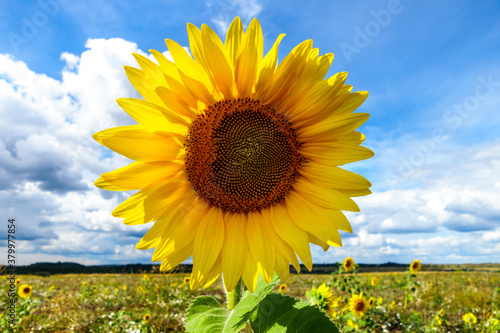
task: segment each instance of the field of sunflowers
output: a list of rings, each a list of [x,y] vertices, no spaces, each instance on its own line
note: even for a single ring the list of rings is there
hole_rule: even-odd
[[[290,276],[289,280],[276,286],[276,291],[292,297],[303,299],[319,307],[335,322],[342,332],[500,332],[500,266],[488,270],[440,272],[420,271],[420,262],[414,261],[406,272],[372,273],[357,273],[355,263],[348,257],[339,267],[339,271],[328,275],[299,274]],[[15,282],[18,299],[15,309],[15,325],[10,327],[9,296],[10,281],[5,279],[0,301],[1,312],[0,325],[2,332],[183,332],[185,318],[188,306],[195,297],[206,294],[212,295],[221,302],[225,303],[225,292],[220,278],[209,289],[190,291],[188,274],[165,274],[152,271],[136,274],[57,275],[47,277],[33,276],[18,276]]]

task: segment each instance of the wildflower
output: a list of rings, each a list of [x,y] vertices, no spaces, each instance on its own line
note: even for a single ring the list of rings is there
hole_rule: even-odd
[[[146,274],[144,274],[143,277],[144,281],[148,281],[149,280],[149,276]]]
[[[477,319],[475,315],[473,313],[469,312],[470,313],[464,314],[462,318],[465,323],[472,324],[472,323],[475,324],[477,323]]]
[[[383,300],[383,298],[381,297],[377,299],[377,305],[380,306],[382,304]]]
[[[332,290],[324,283],[316,289],[312,288],[306,295],[310,303],[317,306],[324,311],[331,317],[332,317],[334,310],[335,297],[334,296]]]
[[[189,277],[185,277],[183,281],[183,284],[189,284],[191,280],[191,278]]]
[[[421,270],[422,267],[421,262],[420,260],[415,260],[411,263],[410,267],[410,271],[413,273],[415,273]]]
[[[279,288],[279,290],[282,294],[283,293],[287,290],[287,284],[281,284]]]
[[[55,288],[54,284],[53,286],[52,284],[49,289],[49,292],[52,292]]]
[[[371,286],[376,286],[378,281],[378,279],[374,277],[372,277],[371,280]]]
[[[21,279],[19,278],[18,277],[15,281],[15,285],[18,286],[21,284]]]
[[[342,246],[338,230],[353,231],[342,211],[359,211],[358,205],[350,198],[370,194],[370,184],[366,179],[339,166],[373,156],[373,152],[360,146],[365,136],[355,130],[368,119],[368,113],[352,113],[366,100],[367,92],[351,92],[352,86],[344,84],[347,73],[338,73],[324,80],[334,54],[319,56],[310,39],[301,43],[278,65],[277,58],[281,34],[265,58],[263,52],[263,32],[257,19],[252,20],[245,33],[241,20],[237,17],[230,26],[224,44],[210,27],[187,24],[192,56],[173,40],[165,40],[174,63],[158,51],[151,51],[158,64],[141,55],[134,54],[141,68],[126,67],[125,71],[132,84],[145,99],[119,99],[118,104],[139,124],[112,128],[94,134],[94,138],[103,145],[133,160],[130,165],[102,175],[94,185],[109,190],[140,190],[115,208],[112,214],[123,219],[125,224],[134,225],[156,221],[136,247],[142,250],[154,248],[153,261],[162,261],[161,271],[169,270],[192,256],[193,264],[190,287],[210,286],[222,272],[227,291],[231,291],[241,278],[250,291],[254,290],[259,273],[269,284],[275,271],[285,282],[290,262],[299,271],[299,258],[310,271],[312,264],[310,241],[323,247],[325,251],[331,246]]]
[[[125,290],[127,290],[127,285],[123,285],[122,289]]]
[[[88,286],[88,282],[87,281],[83,281],[82,284],[82,288],[86,288]]]
[[[343,267],[346,272],[349,272],[353,270],[355,265],[354,261],[352,257],[347,257],[343,262]]]
[[[370,297],[368,300],[368,305],[370,308],[374,306],[376,301],[377,300],[373,297]]]
[[[151,314],[147,313],[149,314],[145,314],[143,317],[143,319],[145,322],[149,322],[151,319]]]
[[[392,301],[390,305],[390,309],[393,310],[396,308],[396,302],[394,301]]]
[[[367,302],[365,297],[364,297],[362,292],[358,295],[354,295],[350,298],[349,303],[349,308],[352,314],[358,317],[362,317],[367,309]]]
[[[31,285],[25,284],[21,284],[18,290],[18,295],[23,298],[26,298],[32,295],[33,291],[33,289]]]

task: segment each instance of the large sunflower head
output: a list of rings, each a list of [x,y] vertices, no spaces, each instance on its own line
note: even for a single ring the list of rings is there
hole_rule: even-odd
[[[319,244],[325,251],[331,246],[342,246],[338,230],[353,232],[342,211],[360,211],[351,197],[370,194],[370,184],[365,178],[339,167],[347,163],[369,158],[374,153],[360,145],[365,136],[355,130],[369,118],[367,113],[352,113],[367,98],[367,92],[352,92],[352,86],[344,84],[348,74],[344,72],[325,78],[334,54],[320,55],[309,39],[297,46],[278,64],[278,46],[284,35],[280,35],[268,53],[264,55],[263,34],[259,23],[255,18],[245,31],[238,17],[230,25],[224,42],[207,26],[198,27],[187,24],[191,55],[173,40],[166,40],[173,62],[157,51],[152,50],[156,63],[141,55],[134,54],[141,68],[124,67],[129,79],[144,99],[120,98],[117,103],[139,124],[109,129],[94,134],[94,138],[103,145],[133,160],[130,165],[102,175],[95,183],[100,188],[113,191],[140,190],[117,207],[112,214],[131,226],[156,221],[136,247],[140,249],[156,248],[152,260],[161,262],[160,270],[169,270],[192,256],[193,266],[190,284],[192,288],[209,285],[224,271],[224,285],[231,291],[241,277],[248,288],[253,291],[259,274],[269,283],[275,270],[282,280],[287,280],[290,262],[299,271],[299,258],[309,270],[313,267],[309,243]]]
[[[415,260],[411,263],[410,267],[410,271],[413,273],[419,272],[420,271],[422,267],[421,262],[420,260]]]

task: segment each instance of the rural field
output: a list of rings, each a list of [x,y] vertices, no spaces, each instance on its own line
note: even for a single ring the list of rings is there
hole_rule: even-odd
[[[500,265],[467,267],[462,265],[461,270],[449,271],[420,271],[412,276],[408,272],[358,273],[333,273],[329,275],[300,274],[291,276],[285,285],[275,290],[297,298],[307,299],[306,294],[312,288],[317,288],[324,283],[333,293],[335,300],[331,305],[330,316],[343,332],[500,332]],[[187,274],[166,274],[154,272],[144,272],[140,274],[53,275],[44,277],[29,275],[18,276],[18,288],[29,287],[19,300],[16,309],[16,329],[9,327],[6,309],[9,301],[7,294],[9,282],[5,279],[0,302],[2,312],[0,322],[3,332],[184,332],[183,323],[188,305],[196,296],[207,294],[214,296],[223,304],[225,297],[221,279],[205,290],[190,291],[186,282]],[[349,309],[349,298],[361,292],[369,305],[362,316],[354,316]]]

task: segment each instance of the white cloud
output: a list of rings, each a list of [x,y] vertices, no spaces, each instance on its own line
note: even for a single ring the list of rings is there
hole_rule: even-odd
[[[224,36],[228,29],[230,24],[235,17],[239,16],[244,24],[247,24],[262,11],[262,5],[256,0],[244,1],[246,0],[227,0],[222,2],[206,2],[207,5],[212,12],[212,16],[211,20],[215,25],[217,30]]]

